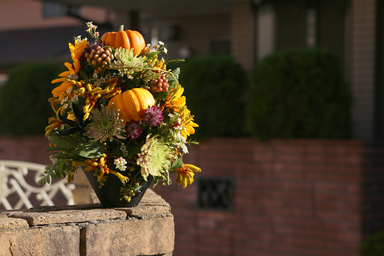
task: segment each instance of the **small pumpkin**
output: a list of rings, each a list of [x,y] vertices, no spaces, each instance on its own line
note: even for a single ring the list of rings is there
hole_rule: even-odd
[[[107,32],[102,36],[101,41],[102,41],[104,45],[106,45],[110,46],[114,48],[118,48],[122,47],[128,50],[132,49],[133,48],[134,53],[136,56],[141,54],[145,47],[145,41],[143,37],[138,31],[132,30],[125,30],[124,32],[124,27],[122,24],[120,27],[120,31],[116,32]]]
[[[128,122],[132,120],[138,121],[142,120],[141,116],[142,116],[147,108],[152,106],[156,103],[154,98],[152,94],[147,90],[143,88],[133,88],[135,89],[128,90],[111,98],[108,104],[110,108],[113,102],[114,108],[120,110],[120,118],[124,120],[124,122]]]

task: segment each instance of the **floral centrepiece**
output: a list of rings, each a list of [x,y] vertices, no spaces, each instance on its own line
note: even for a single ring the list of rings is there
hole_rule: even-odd
[[[49,183],[53,179],[66,177],[69,182],[73,181],[79,166],[83,167],[85,172],[94,172],[101,189],[107,183],[110,175],[114,175],[121,181],[120,200],[129,201],[141,188],[140,183],[153,176],[154,186],[160,181],[164,184],[171,184],[170,173],[176,173],[175,181],[185,187],[193,182],[194,173],[201,172],[200,168],[183,162],[183,155],[188,153],[187,144],[198,144],[188,138],[198,127],[186,105],[186,98],[182,95],[184,90],[177,80],[181,69],[167,69],[167,60],[159,56],[167,51],[162,41],[155,45],[145,45],[144,40],[139,32],[129,32],[138,37],[137,42],[120,46],[116,43],[119,39],[119,33],[125,33],[123,29],[118,32],[109,32],[100,38],[95,25],[88,21],[87,31],[93,39],[90,43],[87,38],[76,37],[74,44],[68,43],[73,63],[65,62],[67,70],[51,83],[59,85],[52,90],[52,96],[49,100],[56,115],[49,119],[45,134],[51,144],[44,151],[51,151],[52,165],[47,166],[45,175],[39,183]]]

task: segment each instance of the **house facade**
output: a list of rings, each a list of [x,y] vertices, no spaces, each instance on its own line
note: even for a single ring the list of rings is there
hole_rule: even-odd
[[[384,11],[384,2],[379,0],[207,0],[182,1],[170,0],[163,1],[139,0],[124,1],[120,0],[103,1],[99,0],[55,0],[49,1],[15,0],[5,0],[0,3],[0,75],[4,81],[4,75],[10,67],[23,61],[53,59],[59,62],[68,58],[67,43],[72,36],[83,33],[85,20],[91,20],[105,30],[117,29],[120,24],[124,24],[128,28],[141,30],[147,42],[153,43],[159,40],[166,42],[169,49],[169,58],[186,58],[200,55],[229,53],[249,71],[263,58],[272,52],[284,49],[318,47],[331,50],[338,56],[345,72],[345,76],[350,85],[355,100],[352,111],[354,123],[354,138],[369,141],[381,141],[384,127],[383,101],[384,93],[383,63],[384,57],[383,45],[384,19],[380,13]]]

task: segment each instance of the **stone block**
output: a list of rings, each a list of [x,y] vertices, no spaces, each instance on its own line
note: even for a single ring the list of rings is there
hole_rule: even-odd
[[[27,211],[11,214],[10,217],[21,218],[26,220],[30,226],[53,224],[74,223],[88,222],[91,221],[98,221],[112,219],[116,219],[120,218],[125,219],[127,214],[123,211],[116,210],[112,209],[104,209],[98,208],[94,209],[74,210],[60,210],[54,211],[51,207],[51,211],[41,211],[35,210]]]
[[[29,228],[28,222],[26,220],[17,218],[1,218],[0,216],[0,230],[9,229],[25,228]]]
[[[163,198],[156,194],[153,190],[149,189],[148,189],[144,195],[141,201],[137,207],[125,208],[117,208],[126,212],[128,216],[136,217],[141,218],[152,218],[161,215],[166,215],[171,211],[171,207],[170,206]]]
[[[81,249],[82,255],[105,255],[124,256],[151,255],[166,255],[172,252],[174,247],[174,240],[175,236],[174,229],[174,221],[173,217],[170,213],[167,217],[162,218],[144,219],[139,220],[134,218],[123,221],[117,221],[105,223],[92,224],[88,225],[81,230],[81,243],[83,246]]]
[[[175,233],[174,228],[174,219],[171,213],[169,204],[151,190],[148,190],[138,207],[124,208],[104,208],[99,204],[95,204],[64,206],[43,206],[25,210],[0,212],[0,256],[16,256],[33,255],[38,256],[75,255],[111,255],[115,256],[124,255],[132,256],[143,255],[171,256],[174,248]]]
[[[50,227],[26,229],[7,231],[0,231],[0,255],[5,256],[22,256],[29,255],[42,256],[79,255],[79,238],[80,232],[78,227],[70,226],[64,226],[62,227]]]

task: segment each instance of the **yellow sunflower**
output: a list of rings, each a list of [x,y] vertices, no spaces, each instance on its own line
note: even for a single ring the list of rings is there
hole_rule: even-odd
[[[75,75],[79,71],[81,67],[80,63],[80,59],[84,50],[89,46],[88,41],[85,39],[80,42],[77,40],[75,40],[75,45],[71,45],[73,44],[69,43],[69,48],[71,52],[71,56],[74,63],[73,64],[75,71]]]
[[[71,52],[71,56],[73,61],[73,64],[66,62],[64,64],[67,68],[69,70],[62,72],[59,76],[60,78],[55,79],[51,82],[52,84],[60,82],[62,82],[62,84],[54,89],[53,88],[52,93],[53,97],[62,97],[62,93],[68,90],[72,85],[72,84],[66,81],[67,77],[71,75],[77,75],[77,74],[81,67],[80,60],[82,53],[87,46],[88,48],[88,43],[85,39],[80,42],[77,40],[75,41],[75,45],[69,43],[69,48]]]

